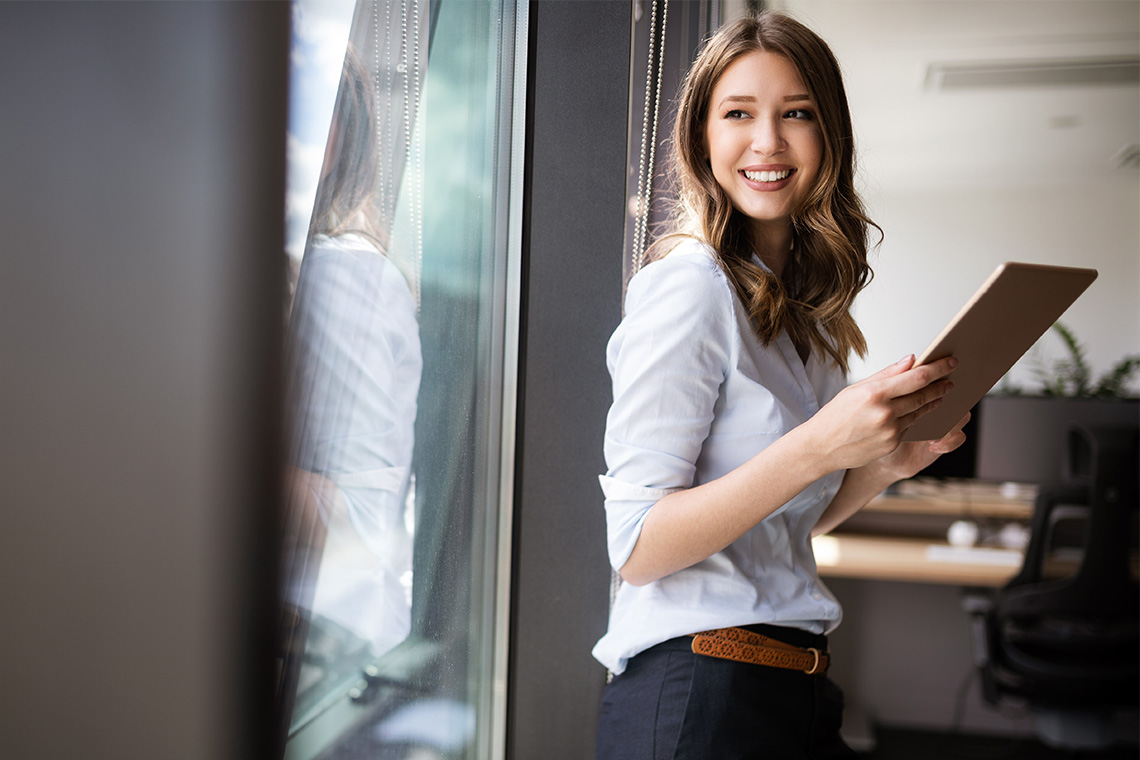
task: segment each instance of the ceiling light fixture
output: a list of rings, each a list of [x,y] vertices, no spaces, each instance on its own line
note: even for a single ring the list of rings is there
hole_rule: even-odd
[[[1114,57],[1108,58],[950,62],[935,62],[928,66],[925,84],[927,90],[939,91],[999,88],[1071,87],[1135,85],[1140,82],[1140,57]]]

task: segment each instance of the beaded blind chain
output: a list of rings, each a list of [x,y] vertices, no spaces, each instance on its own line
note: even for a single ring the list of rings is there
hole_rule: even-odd
[[[409,204],[412,227],[414,231],[414,292],[417,314],[420,308],[423,259],[423,210],[424,188],[422,144],[423,132],[423,121],[420,117],[422,82],[421,42],[420,25],[420,0],[408,0],[412,10],[411,24],[405,23],[405,50],[408,72],[406,79],[405,91],[408,101],[405,111],[407,122],[406,131],[411,169],[411,186],[412,196]]]
[[[395,227],[401,183],[406,187],[410,239],[408,255],[396,255],[408,264],[411,271],[406,271],[418,311],[420,307],[423,251],[424,196],[423,157],[424,126],[421,112],[426,36],[422,27],[421,6],[426,0],[373,0],[371,7],[372,60],[370,66],[373,72],[377,113],[391,118],[378,118],[374,130],[374,141],[378,158],[374,185],[375,201],[383,227],[390,233]]]
[[[377,156],[373,186],[375,207],[381,227],[387,234],[383,242],[388,243],[396,225],[402,184],[406,189],[410,239],[407,247],[400,245],[384,252],[397,259],[409,282],[418,312],[420,307],[423,260],[424,191],[423,160],[424,125],[420,115],[425,60],[426,30],[422,25],[422,6],[427,0],[371,0],[371,25],[365,33],[371,38],[371,68],[376,114],[373,139]]]
[[[638,174],[638,186],[636,198],[636,220],[631,255],[631,274],[636,273],[642,266],[647,242],[657,139],[662,76],[664,67],[665,43],[669,0],[663,0],[659,38],[657,32],[658,0],[652,1],[642,129]],[[652,118],[650,118],[650,105],[652,101]],[[653,67],[656,52],[657,66]]]
[[[373,59],[372,68],[375,73],[374,79],[375,89],[375,102],[378,108],[383,108],[386,103],[386,95],[391,92],[393,72],[392,67],[381,65],[388,51],[383,43],[387,38],[380,35],[380,26],[379,2],[374,2],[371,6],[373,47]],[[378,206],[382,211],[384,225],[391,226],[388,212],[389,200],[395,194],[392,185],[392,172],[387,171],[387,153],[384,141],[384,130],[375,128],[376,153],[380,159],[377,163],[377,176],[375,184]],[[386,21],[389,17],[390,5],[383,14]]]

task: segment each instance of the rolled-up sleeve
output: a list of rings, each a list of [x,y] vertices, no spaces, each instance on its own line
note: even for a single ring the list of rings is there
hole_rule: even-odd
[[[626,316],[609,342],[607,357],[614,397],[607,419],[604,449],[608,472],[600,479],[605,498],[609,555],[612,566],[620,570],[632,552],[650,508],[664,495],[693,486],[697,461],[713,420],[721,388],[731,363],[734,339],[732,301],[725,276],[710,255],[699,251],[673,254],[644,268],[631,281],[626,301]]]

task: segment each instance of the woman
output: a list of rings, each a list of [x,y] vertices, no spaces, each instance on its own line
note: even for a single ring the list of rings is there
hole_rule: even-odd
[[[289,553],[295,573],[287,576],[289,601],[322,617],[324,626],[346,639],[340,644],[348,650],[364,641],[377,657],[406,639],[411,625],[410,583],[413,541],[410,524],[414,430],[422,368],[417,306],[411,282],[387,253],[390,236],[375,186],[378,173],[376,88],[367,67],[350,44],[345,57],[310,229],[289,323],[287,359],[287,398],[291,415],[290,498],[304,527],[297,533],[312,542]]]
[[[854,192],[852,130],[838,65],[825,43],[803,25],[781,15],[765,14],[728,25],[707,42],[682,87],[673,141],[679,201],[671,233],[658,241],[628,289],[625,317],[607,348],[615,398],[607,420],[605,491],[610,559],[624,581],[615,599],[608,631],[593,652],[615,675],[605,694],[599,727],[598,758],[806,758],[851,756],[838,734],[842,696],[826,676],[826,634],[840,621],[840,606],[818,578],[809,540],[842,522],[890,484],[915,473],[965,440],[959,427],[937,442],[900,444],[902,433],[949,390],[953,358],[915,368],[913,355],[845,389],[848,354],[865,352],[865,341],[849,312],[853,299],[871,277],[866,254],[867,219]]]

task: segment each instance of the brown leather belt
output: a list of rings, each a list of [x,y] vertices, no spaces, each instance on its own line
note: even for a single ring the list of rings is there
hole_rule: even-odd
[[[718,629],[692,634],[692,651],[697,654],[746,663],[797,670],[812,675],[822,675],[828,670],[829,654],[813,647],[803,648],[793,646],[746,629],[733,627]]]

